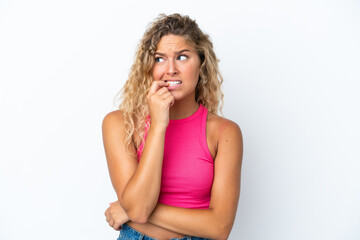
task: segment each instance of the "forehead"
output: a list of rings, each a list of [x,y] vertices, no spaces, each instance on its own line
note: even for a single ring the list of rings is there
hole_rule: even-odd
[[[183,37],[181,36],[169,34],[162,37],[157,45],[157,51],[161,52],[162,51],[174,51],[181,50],[183,49],[194,50],[193,45],[192,43]]]

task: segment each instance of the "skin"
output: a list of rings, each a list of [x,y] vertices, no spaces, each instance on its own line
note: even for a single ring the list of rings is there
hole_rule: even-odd
[[[156,53],[155,54],[155,63],[152,70],[153,79],[163,81],[174,79],[183,81],[176,89],[170,91],[171,95],[174,97],[175,103],[170,109],[169,115],[171,119],[180,119],[191,115],[198,107],[198,105],[195,101],[195,89],[198,82],[200,70],[200,60],[195,50],[190,43],[187,42],[183,37],[172,35],[167,35],[162,38],[158,44]]]
[[[151,123],[142,156],[139,163],[136,158],[128,155],[125,150],[123,144],[125,138],[123,114],[118,110],[107,114],[103,121],[103,137],[106,156],[111,180],[119,200],[111,204],[105,212],[106,219],[111,227],[119,231],[121,224],[125,223],[137,230],[152,237],[162,240],[188,235],[216,239],[227,239],[233,226],[239,198],[243,147],[241,130],[237,124],[224,118],[208,113],[206,128],[206,133],[208,148],[214,160],[214,178],[209,209],[189,209],[170,206],[158,203],[161,184],[161,175],[165,132],[170,119],[181,119],[190,116],[197,110],[198,106],[195,100],[195,89],[199,76],[200,60],[192,45],[181,36],[167,35],[162,37],[158,45],[155,57],[156,61],[152,69],[153,81],[147,97],[151,119]],[[176,79],[183,81],[181,85],[174,90],[170,90],[165,80]],[[136,154],[136,147],[130,144],[129,149]]]

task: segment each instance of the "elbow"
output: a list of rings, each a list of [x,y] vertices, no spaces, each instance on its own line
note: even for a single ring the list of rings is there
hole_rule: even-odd
[[[136,223],[143,224],[147,223],[149,216],[148,214],[144,214],[144,211],[140,211],[136,209],[132,210],[130,210],[126,211],[126,212],[128,216],[131,221]]]
[[[214,239],[219,240],[227,240],[229,238],[230,232],[231,231],[224,230],[223,231],[219,231],[214,237]]]
[[[147,223],[148,219],[149,218],[151,213],[145,209],[137,205],[132,204],[130,205],[129,205],[122,201],[121,204],[123,207],[128,217],[131,221],[136,223],[143,224]]]
[[[149,203],[143,201],[142,203],[127,200],[122,197],[123,198],[119,198],[120,203],[125,211],[128,217],[131,221],[136,223],[143,224],[147,223],[149,218],[152,213],[154,209]]]
[[[215,232],[213,238],[217,240],[227,240],[229,237],[232,229],[233,223],[232,223],[220,222],[222,223],[218,223],[216,228],[213,229],[216,229],[216,234]]]
[[[222,233],[224,234],[219,235],[214,239],[219,240],[227,240],[229,237],[230,233],[226,234],[227,233]]]

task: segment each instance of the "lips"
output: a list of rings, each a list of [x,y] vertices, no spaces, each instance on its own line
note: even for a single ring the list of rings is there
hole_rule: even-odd
[[[169,86],[175,86],[183,83],[182,82],[181,80],[165,80],[165,82],[169,83]]]
[[[168,85],[167,88],[169,91],[172,91],[180,87],[182,83],[182,81],[180,80],[165,80],[166,83],[169,83],[169,87]]]

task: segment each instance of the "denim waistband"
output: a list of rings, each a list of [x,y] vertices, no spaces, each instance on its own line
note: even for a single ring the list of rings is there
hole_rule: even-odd
[[[157,240],[157,239],[150,237],[140,232],[139,232],[128,225],[127,224],[123,224],[122,226],[122,230],[120,230],[120,235],[124,237],[124,239],[135,240]],[[186,236],[182,238],[172,238],[169,240],[211,240],[206,238],[201,238],[192,236]],[[122,240],[119,236],[119,239],[117,240]]]

